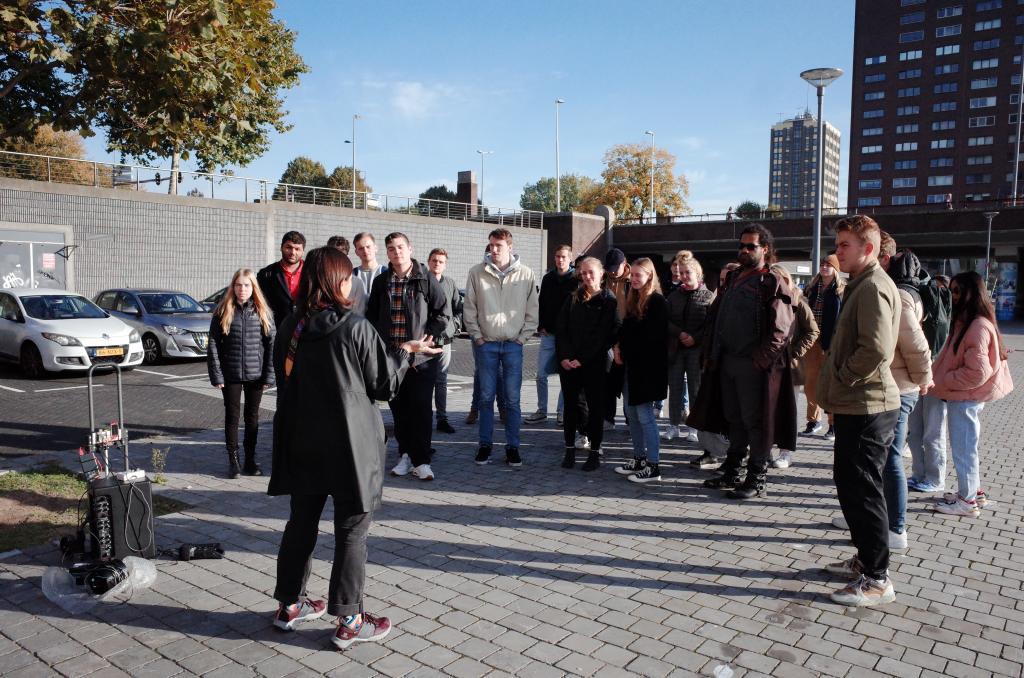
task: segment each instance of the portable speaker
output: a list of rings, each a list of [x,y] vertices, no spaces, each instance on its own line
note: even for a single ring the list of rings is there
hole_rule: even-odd
[[[115,476],[105,476],[90,481],[89,486],[90,511],[89,516],[92,538],[92,556],[104,561],[132,556],[152,558],[156,555],[151,487],[149,479],[129,482],[120,481]]]

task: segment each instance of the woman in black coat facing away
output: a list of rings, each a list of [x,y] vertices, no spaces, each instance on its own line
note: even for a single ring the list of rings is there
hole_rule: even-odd
[[[257,282],[255,273],[251,269],[241,268],[233,274],[229,288],[215,308],[211,321],[207,359],[209,376],[212,385],[222,391],[225,408],[225,435],[229,464],[228,477],[236,480],[242,470],[246,475],[263,475],[255,457],[259,419],[259,408],[264,390],[275,385],[275,377],[272,366],[272,350],[275,334],[275,328],[273,316]],[[244,416],[244,467],[240,469],[238,454],[238,425],[243,392],[245,397]]]
[[[379,641],[390,632],[390,620],[363,612],[362,603],[366,556],[366,538],[373,512],[380,507],[385,458],[385,439],[382,418],[374,401],[388,401],[396,395],[413,353],[439,354],[429,337],[388,349],[368,320],[351,311],[352,264],[344,254],[332,248],[317,248],[308,253],[303,269],[297,310],[281,323],[273,356],[278,386],[277,410],[275,415],[273,469],[268,491],[272,495],[291,495],[290,514],[279,549],[275,597],[280,604],[274,625],[289,632],[299,622],[318,618],[327,612],[340,618],[332,643],[341,650],[356,642]],[[328,496],[334,501],[335,553],[327,602],[305,597],[320,517]]]
[[[588,413],[586,434],[590,443],[589,457],[582,467],[584,471],[596,470],[600,464],[600,451],[603,435],[608,350],[615,342],[620,323],[615,295],[602,288],[604,270],[600,260],[588,256],[576,267],[581,285],[563,303],[556,325],[556,354],[558,361],[560,379],[565,402],[572,404],[578,403],[582,394],[586,399]],[[575,435],[579,426],[580,408],[574,405],[565,408],[564,424],[565,453],[562,468],[573,468],[575,463]]]

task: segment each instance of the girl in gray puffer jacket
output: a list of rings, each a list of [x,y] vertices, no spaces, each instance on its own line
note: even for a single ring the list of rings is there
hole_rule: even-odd
[[[263,475],[255,457],[259,418],[259,407],[263,391],[276,383],[272,363],[275,328],[273,317],[252,270],[244,267],[235,272],[227,291],[214,310],[210,330],[209,350],[207,356],[209,376],[213,386],[222,390],[225,409],[225,436],[229,462],[229,477],[236,480],[242,471],[247,475]],[[244,421],[244,467],[240,467],[238,455],[238,423],[243,392],[245,396]]]

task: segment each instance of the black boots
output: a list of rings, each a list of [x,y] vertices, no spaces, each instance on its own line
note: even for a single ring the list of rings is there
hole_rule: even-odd
[[[563,460],[561,464],[562,468],[570,469],[574,468],[575,462],[575,457],[576,451],[575,447],[566,447]]]
[[[731,466],[727,462],[720,467],[720,472],[716,475],[704,481],[703,486],[710,489],[727,489],[734,488],[740,483],[739,470]]]
[[[244,475],[255,476],[262,476],[262,470],[255,460],[255,449],[246,449],[245,452],[243,471]]]
[[[229,448],[228,453],[229,467],[228,474],[228,478],[233,479],[239,479],[241,471],[237,450],[230,450]]]
[[[750,499],[756,497],[763,497],[767,496],[766,484],[767,476],[767,469],[761,469],[757,470],[749,469],[743,483],[726,493],[726,496],[731,499]]]
[[[597,470],[600,466],[600,450],[592,450],[589,453],[588,457],[582,468],[583,471],[592,471]]]

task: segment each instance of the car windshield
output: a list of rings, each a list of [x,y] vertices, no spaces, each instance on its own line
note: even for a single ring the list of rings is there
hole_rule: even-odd
[[[22,296],[21,300],[27,315],[33,318],[43,320],[85,319],[96,319],[106,317],[106,313],[100,308],[84,297],[76,295],[40,295],[38,296]]]
[[[156,314],[201,313],[206,310],[195,300],[187,294],[179,293],[147,293],[138,295],[147,313]]]

